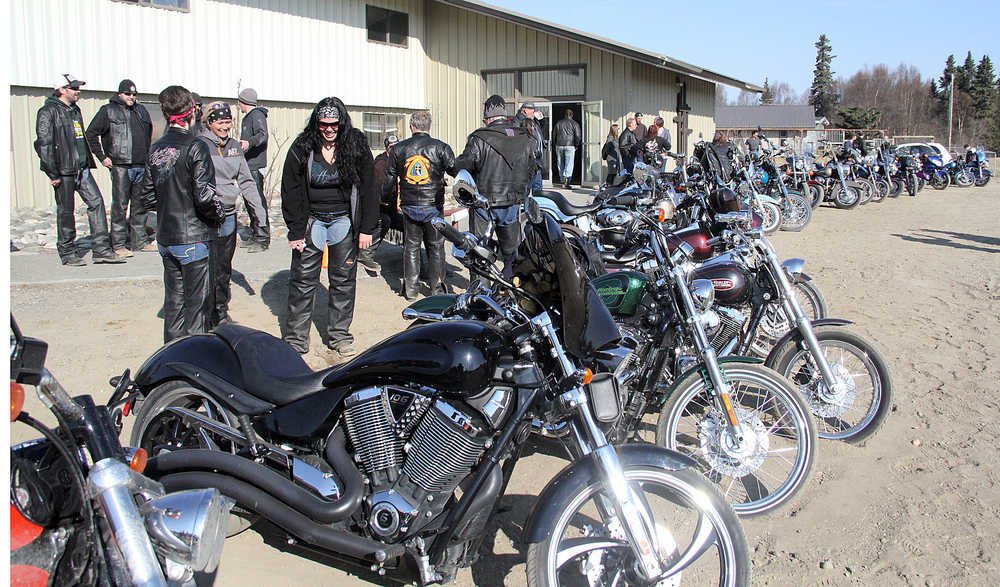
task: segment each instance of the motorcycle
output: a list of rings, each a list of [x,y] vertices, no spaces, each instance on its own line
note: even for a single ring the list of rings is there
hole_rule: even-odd
[[[899,166],[899,172],[908,194],[912,197],[915,197],[919,189],[919,180],[918,175],[920,166],[914,155],[908,154],[898,156]]]
[[[951,183],[959,187],[972,187],[975,183],[975,177],[973,173],[965,163],[957,160],[954,160],[945,165],[945,170],[949,173]]]
[[[992,174],[984,157],[978,158],[977,156],[977,161],[968,163],[968,168],[972,173],[977,187],[982,187],[988,184],[991,178]]]
[[[719,323],[713,311],[706,312],[715,294],[710,280],[692,278],[701,271],[692,262],[695,249],[673,234],[667,234],[659,220],[637,211],[635,215],[643,227],[630,237],[645,241],[653,257],[641,265],[652,274],[619,270],[591,281],[633,348],[621,362],[608,366],[625,388],[622,415],[610,425],[609,435],[619,442],[636,439],[642,419],[647,412],[659,413],[656,441],[658,445],[676,449],[696,458],[702,471],[717,484],[741,517],[765,514],[788,503],[807,480],[813,458],[815,431],[804,402],[781,376],[756,364],[761,360],[736,356],[719,360],[705,330]],[[470,318],[490,321],[493,312],[468,300],[488,291],[492,297],[502,295],[503,286],[476,281],[465,294],[432,296],[411,304],[402,314],[417,324]],[[566,435],[565,429],[538,424],[536,432],[548,436]],[[762,405],[770,406],[765,415],[759,412]]]
[[[27,425],[43,437],[11,446],[10,475],[11,532],[11,585],[188,585],[203,584],[215,574],[225,538],[225,522],[233,503],[214,488],[166,492],[161,484],[144,475],[148,454],[141,449],[124,448],[118,441],[120,410],[108,411],[121,397],[115,394],[108,406],[97,406],[90,395],[71,398],[45,366],[47,343],[23,335],[11,316],[11,421]],[[39,397],[59,423],[52,429],[24,411],[25,385],[35,386]]]
[[[461,253],[459,259],[473,273],[502,286],[504,297],[479,292],[464,299],[495,314],[492,321],[455,320],[423,325],[389,337],[345,364],[313,373],[287,344],[262,332],[232,324],[221,325],[212,333],[181,338],[157,352],[139,369],[129,401],[139,402],[133,439],[152,452],[151,466],[166,487],[216,487],[309,546],[368,565],[376,572],[402,572],[404,558],[413,561],[420,584],[451,581],[459,568],[474,563],[485,531],[512,474],[534,420],[568,431],[563,441],[575,459],[544,488],[524,528],[528,585],[644,583],[676,584],[681,574],[708,577],[722,585],[748,585],[750,572],[748,549],[735,513],[688,456],[650,445],[611,446],[602,427],[620,416],[615,378],[583,368],[623,354],[615,323],[588,282],[560,226],[529,197],[524,207],[528,221],[514,279],[504,279],[487,244],[437,218],[431,222]],[[454,188],[469,197],[458,201],[473,207],[486,205],[472,184],[460,180]],[[198,458],[177,459],[170,450],[190,443]]]
[[[942,157],[938,155],[932,155],[922,154],[920,158],[922,166],[920,176],[936,190],[944,190],[950,185],[951,181],[950,175],[945,168],[943,162]]]
[[[787,162],[783,170],[786,179],[792,188],[803,194],[808,194],[808,200],[811,208],[815,210],[825,198],[825,188],[823,183],[814,179],[814,162],[810,153],[797,155],[793,149],[788,149],[786,158]]]
[[[880,202],[890,195],[892,188],[888,181],[879,176],[881,168],[874,155],[869,155],[862,158],[857,165],[857,175],[868,187],[871,194],[870,201],[876,202]]]
[[[800,232],[811,220],[812,207],[803,195],[796,191],[789,190],[787,186],[781,179],[781,173],[774,161],[774,157],[788,153],[791,149],[784,148],[762,156],[759,165],[767,179],[763,182],[764,192],[776,198],[781,203],[781,230]]]
[[[849,180],[849,169],[841,161],[837,153],[837,149],[830,147],[828,143],[824,141],[821,143],[829,153],[831,159],[822,169],[822,177],[826,178],[828,182],[827,199],[832,200],[836,207],[843,209],[852,209],[860,204],[862,197],[862,187],[854,181]]]

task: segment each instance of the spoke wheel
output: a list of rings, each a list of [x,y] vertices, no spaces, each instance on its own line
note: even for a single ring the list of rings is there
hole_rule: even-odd
[[[839,389],[832,389],[825,383],[811,352],[792,342],[780,352],[774,363],[777,371],[791,380],[807,403],[815,419],[818,437],[857,443],[863,442],[874,435],[884,422],[891,408],[892,398],[892,385],[890,373],[882,356],[869,341],[841,327],[819,327],[814,331],[835,378],[843,386]]]
[[[848,184],[845,189],[840,183],[836,183],[833,189],[833,193],[834,203],[837,208],[846,209],[851,209],[859,205],[861,197],[860,190],[856,185]]]
[[[678,385],[661,412],[657,425],[656,444],[689,455],[698,462],[701,470],[719,489],[738,514],[746,517],[764,514],[788,503],[806,482],[814,458],[816,431],[807,407],[786,379],[769,369],[758,365],[729,363],[722,366],[730,388],[730,397],[739,425],[741,439],[733,438],[726,425],[727,416],[710,390],[708,378],[699,372],[691,373]]]
[[[655,584],[665,587],[686,584],[735,587],[749,585],[751,572],[748,547],[738,518],[720,494],[703,476],[692,470],[671,471],[660,468],[636,465],[625,467],[624,475],[630,486],[648,504],[656,525],[662,567],[676,572]],[[596,479],[573,492],[566,501],[548,537],[544,541],[529,545],[526,564],[527,584],[531,587],[553,587],[560,585],[614,586],[621,585],[649,585],[636,576],[634,557],[616,516],[609,514],[609,504],[603,483]]]
[[[812,209],[804,197],[796,193],[789,193],[785,200],[785,204],[782,210],[782,215],[781,230],[790,231],[801,231],[810,222],[811,218]]]

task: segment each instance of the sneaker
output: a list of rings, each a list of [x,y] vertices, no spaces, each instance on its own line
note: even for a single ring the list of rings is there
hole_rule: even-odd
[[[269,248],[260,243],[256,242],[251,242],[246,248],[246,252],[251,253],[257,253],[266,251]]]
[[[138,250],[141,252],[159,252],[158,246],[156,241],[150,241]]]
[[[83,266],[87,265],[86,261],[76,255],[62,259],[62,265],[73,266]]]
[[[93,255],[92,263],[96,264],[121,264],[125,263],[125,260],[114,254],[103,256]]]
[[[112,249],[114,254],[121,258],[130,258],[134,256],[134,255],[131,251],[124,247]]]
[[[330,349],[338,354],[342,358],[346,358],[351,357],[357,354],[357,350],[352,341],[346,340],[341,341],[330,345]]]

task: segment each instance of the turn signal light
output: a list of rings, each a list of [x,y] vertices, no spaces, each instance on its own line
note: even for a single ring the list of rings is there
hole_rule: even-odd
[[[135,451],[130,460],[129,465],[130,468],[140,474],[144,472],[148,461],[148,455],[147,451],[141,448],[135,449]]]
[[[663,223],[666,219],[666,211],[663,207],[659,207],[661,208],[658,208],[657,216],[658,220],[659,223]]]
[[[22,411],[23,409],[25,398],[25,392],[23,388],[19,383],[12,381],[11,384],[11,422],[15,421]]]
[[[585,385],[589,384],[593,378],[593,373],[590,368],[586,368],[583,375],[582,382]]]

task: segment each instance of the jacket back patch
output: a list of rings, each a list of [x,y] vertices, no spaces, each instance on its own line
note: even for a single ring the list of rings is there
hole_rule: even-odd
[[[430,163],[427,157],[418,154],[410,156],[405,160],[404,165],[405,172],[403,179],[408,183],[412,185],[420,185],[430,183]]]

